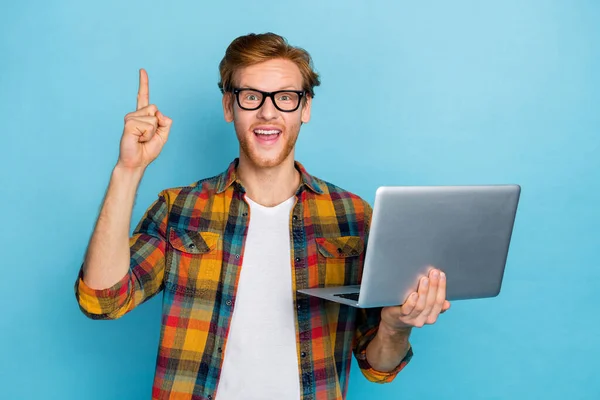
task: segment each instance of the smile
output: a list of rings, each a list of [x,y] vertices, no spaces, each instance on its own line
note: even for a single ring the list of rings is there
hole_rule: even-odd
[[[277,135],[281,133],[281,131],[280,130],[272,129],[268,130],[260,129],[255,129],[254,132],[257,135],[269,136],[270,135]]]

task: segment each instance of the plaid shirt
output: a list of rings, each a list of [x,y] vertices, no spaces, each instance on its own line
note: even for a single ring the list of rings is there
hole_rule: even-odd
[[[152,395],[152,399],[215,399],[234,306],[249,220],[249,207],[244,200],[245,190],[236,176],[237,158],[224,173],[189,186],[164,190],[146,212],[130,239],[131,256],[129,273],[111,288],[94,291],[82,281],[82,269],[75,285],[76,296],[82,311],[92,319],[114,319],[122,316],[158,293],[163,292],[162,325]],[[366,361],[366,347],[376,333],[380,319],[380,309],[358,309],[297,293],[295,289],[357,284],[361,281],[362,268],[372,209],[368,203],[357,196],[308,174],[300,163],[295,163],[302,177],[290,221],[292,279],[300,389],[302,400],[343,399],[346,394],[353,351],[364,376],[372,382],[390,382],[412,357],[412,349],[394,371],[384,373],[374,370]]]

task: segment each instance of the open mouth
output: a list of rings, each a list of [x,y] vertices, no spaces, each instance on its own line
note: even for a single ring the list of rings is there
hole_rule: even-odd
[[[278,139],[282,132],[281,130],[277,129],[254,129],[253,131],[258,140],[261,142],[269,144],[274,142]]]

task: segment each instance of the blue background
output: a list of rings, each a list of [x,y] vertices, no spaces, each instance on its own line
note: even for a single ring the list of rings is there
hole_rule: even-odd
[[[91,321],[79,312],[73,293],[73,284],[117,156],[124,115],[135,107],[139,67],[149,70],[151,101],[175,121],[167,147],[145,174],[134,210],[134,223],[162,188],[184,185],[222,171],[238,152],[233,127],[222,120],[217,65],[232,38],[250,32],[274,31],[310,51],[322,80],[313,103],[313,120],[302,128],[296,156],[312,173],[372,200],[378,185],[517,183],[523,188],[501,296],[493,299],[456,302],[437,324],[413,332],[414,360],[391,385],[368,384],[353,363],[348,399],[587,399],[600,398],[598,317],[600,182],[600,3],[595,1],[502,1],[404,2],[330,1],[125,2],[31,1],[1,3],[0,46],[0,204],[3,211],[0,229],[1,263],[0,295],[2,299],[0,383],[3,399],[142,399],[150,396],[160,321],[160,296],[117,321]]]

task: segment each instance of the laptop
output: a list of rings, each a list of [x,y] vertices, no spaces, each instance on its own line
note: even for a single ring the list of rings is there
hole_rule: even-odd
[[[447,296],[448,301],[496,297],[500,292],[521,189],[520,185],[472,185],[468,186],[382,186],[376,190],[371,226],[365,256],[361,285],[330,287],[297,290],[301,293],[360,308],[380,307],[403,304],[409,295],[417,290],[419,278],[427,275],[432,266],[446,272]]]

